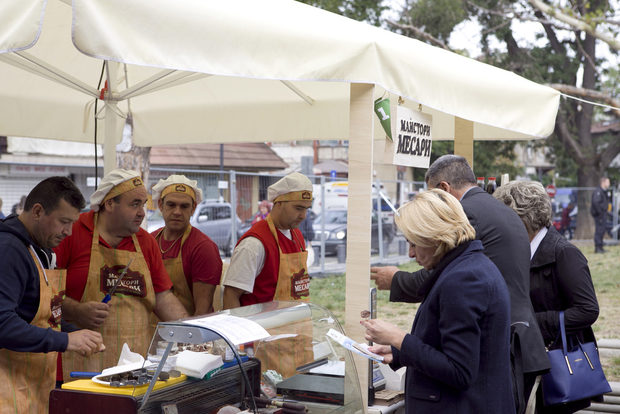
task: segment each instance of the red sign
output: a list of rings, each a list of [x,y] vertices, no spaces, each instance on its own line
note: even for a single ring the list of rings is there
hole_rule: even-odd
[[[546,187],[546,191],[549,196],[549,197],[553,198],[556,194],[556,188],[554,185],[550,184]]]

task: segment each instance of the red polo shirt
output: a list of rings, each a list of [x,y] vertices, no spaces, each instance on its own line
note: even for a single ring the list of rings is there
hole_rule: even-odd
[[[90,260],[90,256],[94,224],[94,210],[80,214],[79,220],[73,226],[71,236],[65,238],[54,250],[57,255],[57,267],[61,269],[67,269],[66,286],[66,295],[75,300],[80,301],[86,285]],[[150,272],[155,294],[171,289],[172,283],[163,263],[156,240],[146,231],[141,228],[136,235]],[[123,239],[116,249],[136,252],[131,236]],[[99,244],[111,249],[111,246],[99,236]]]
[[[217,245],[206,235],[193,226],[192,229],[185,242],[181,251],[182,257],[183,271],[190,289],[193,293],[193,282],[201,282],[214,285],[219,285],[222,271],[222,262]],[[173,241],[165,241],[162,234],[160,237],[161,248],[166,252],[162,254],[163,259],[169,259],[178,257],[181,243],[177,242],[172,246]],[[151,233],[155,237],[163,228],[163,227]]]

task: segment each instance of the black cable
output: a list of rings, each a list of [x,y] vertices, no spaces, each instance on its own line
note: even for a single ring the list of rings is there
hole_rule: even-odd
[[[258,410],[253,392],[252,387],[246,372],[243,368],[241,358],[236,349],[230,341],[225,336],[218,334],[226,343],[231,349],[238,363],[241,373],[246,384],[246,388],[249,390],[252,403],[253,407],[253,412],[256,414],[258,413]]]
[[[98,102],[99,98],[96,98],[94,108],[94,138],[95,160],[95,192],[98,187],[98,163],[97,140],[97,112]],[[105,66],[105,60],[102,64],[102,67],[97,87],[97,91],[100,91],[101,83],[103,78]]]

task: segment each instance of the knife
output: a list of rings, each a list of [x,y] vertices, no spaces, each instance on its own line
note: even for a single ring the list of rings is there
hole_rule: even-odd
[[[131,258],[127,265],[124,268],[119,276],[117,281],[110,291],[106,294],[102,301],[104,303],[108,303],[111,299],[112,296],[126,274],[133,260],[133,258]]]

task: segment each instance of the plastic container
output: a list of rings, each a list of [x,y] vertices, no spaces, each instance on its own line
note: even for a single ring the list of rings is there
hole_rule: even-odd
[[[496,178],[494,177],[489,177],[488,180],[486,187],[486,191],[490,194],[493,194],[497,187]]]
[[[484,190],[485,188],[485,177],[477,177],[477,185]]]

